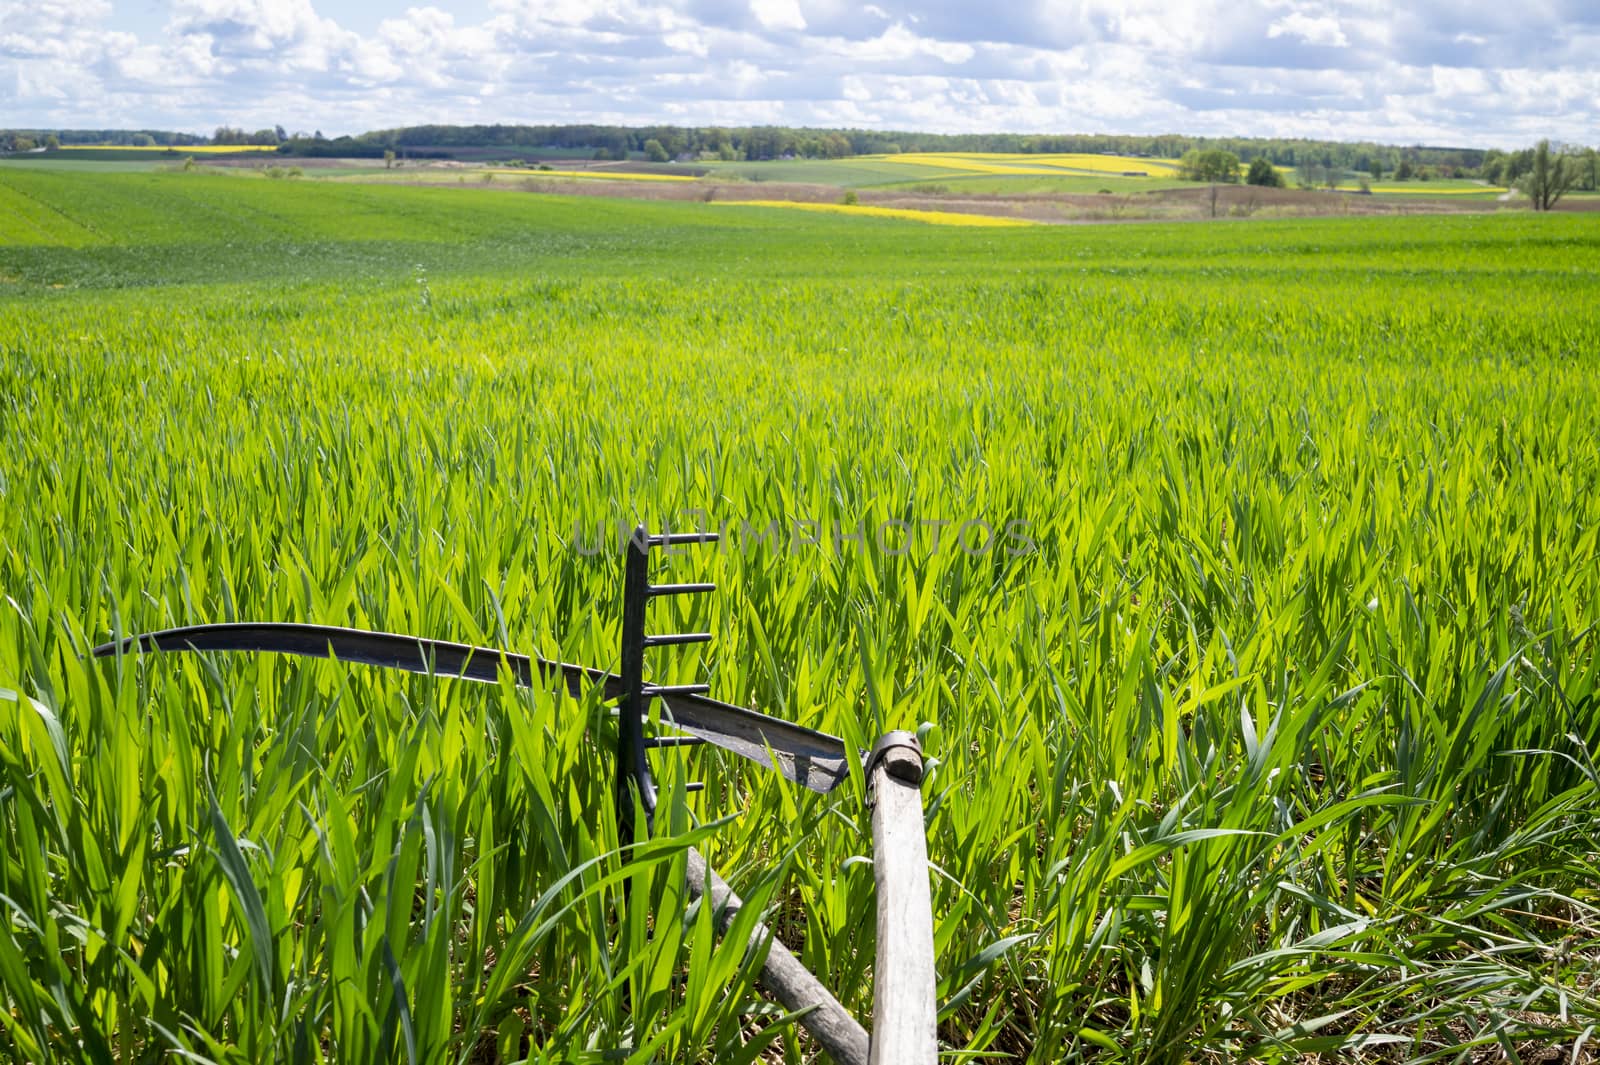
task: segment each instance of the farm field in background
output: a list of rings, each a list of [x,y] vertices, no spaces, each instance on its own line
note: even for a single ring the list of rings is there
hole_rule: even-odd
[[[523,177],[546,178],[571,178],[583,180],[611,180],[657,182],[692,182],[697,180],[696,175],[680,173],[640,171],[596,166],[591,168],[547,167],[534,169],[502,167],[485,168],[481,173]]]
[[[1368,185],[1373,195],[1459,196],[1478,197],[1494,199],[1508,192],[1505,188],[1487,185],[1477,182],[1455,181],[1431,181],[1400,184],[1381,182]]]
[[[774,208],[838,214],[861,217],[891,218],[932,224],[968,227],[1013,227],[1034,224],[1023,220],[992,217],[968,213],[889,208],[855,204],[810,203],[775,200],[748,200],[744,201],[720,201],[717,205],[754,208]]]
[[[863,188],[915,179],[959,177],[966,172],[958,169],[903,165],[884,157],[862,156],[836,160],[805,159],[746,162],[697,161],[693,166],[706,169],[711,177],[717,179],[731,178],[756,182],[768,181],[810,183]]]
[[[61,155],[82,152],[104,152],[121,153],[137,151],[165,154],[170,152],[182,155],[214,155],[276,153],[276,145],[184,145],[143,147],[124,145],[89,145],[71,144],[57,150]]]
[[[236,145],[203,145],[142,147],[123,145],[68,145],[56,150],[26,153],[7,157],[7,162],[14,165],[33,165],[53,168],[62,164],[85,163],[100,165],[118,162],[172,163],[191,157],[212,160],[234,156],[257,157],[278,155],[274,146]]]
[[[267,177],[410,185],[493,185],[544,192],[674,199],[717,198],[828,202],[831,190],[859,190],[878,207],[936,209],[937,205],[906,200],[938,199],[955,212],[996,213],[984,203],[1012,201],[1008,214],[1036,221],[1174,220],[1212,215],[1205,185],[1179,179],[1175,160],[1089,154],[908,153],[839,159],[671,163],[590,160],[552,149],[500,148],[448,149],[457,158],[402,158],[389,168],[379,160],[304,158],[253,148],[212,148],[191,156],[174,151],[108,148],[19,155],[0,161],[0,169],[80,170],[86,172],[164,170],[190,166],[235,174],[255,172]],[[1236,186],[1227,209],[1239,215],[1270,217],[1521,209],[1526,201],[1502,188],[1464,180],[1369,183],[1366,191],[1347,173],[1334,190],[1298,188],[1298,171],[1282,168],[1289,195]],[[1600,195],[1575,191],[1566,197],[1564,209],[1592,209]],[[743,184],[769,186],[764,195],[738,189]],[[1096,200],[1106,193],[1119,200]]]
[[[770,162],[698,162],[692,165],[709,169],[713,175],[739,175],[747,179],[835,184],[851,187],[868,187],[912,181],[942,180],[976,176],[1020,178],[1037,177],[1116,176],[1143,171],[1147,177],[1175,177],[1178,169],[1175,161],[1081,154],[925,153],[906,153],[890,155],[863,155],[840,160],[789,160]]]
[[[957,174],[932,181],[921,179],[876,186],[880,190],[903,189],[931,189],[954,196],[979,195],[1005,195],[1044,196],[1054,194],[1093,194],[1105,191],[1121,194],[1133,194],[1166,190],[1196,188],[1194,183],[1170,177],[1133,177],[1056,172],[1030,175]]]
[[[875,157],[900,166],[928,166],[989,175],[1015,174],[1025,176],[1063,173],[1088,173],[1124,176],[1176,176],[1179,168],[1178,161],[1147,158],[1078,153],[1064,154],[949,153],[909,153],[900,155]]]
[[[87,173],[14,164],[0,170],[0,1059],[122,1061],[175,1052],[199,1061],[802,1061],[815,1050],[751,988],[751,966],[700,919],[677,921],[683,854],[667,844],[634,889],[658,914],[619,916],[607,712],[598,702],[265,655],[83,661],[109,634],[232,619],[304,620],[486,643],[614,668],[620,559],[578,545],[616,522],[728,522],[727,549],[683,555],[662,576],[719,585],[671,620],[716,634],[708,650],[663,659],[656,682],[689,683],[863,744],[890,727],[920,728],[935,766],[926,789],[944,1049],[1035,1061],[1444,1060],[1500,1049],[1568,1054],[1599,1018],[1600,444],[1600,230],[1592,216],[1524,213],[1101,227],[961,228],[845,213],[159,171]],[[808,794],[704,747],[663,761],[662,836],[696,843],[858,1016],[869,1015],[874,914],[860,793]],[[1014,554],[982,534],[1012,522],[1030,546]]]

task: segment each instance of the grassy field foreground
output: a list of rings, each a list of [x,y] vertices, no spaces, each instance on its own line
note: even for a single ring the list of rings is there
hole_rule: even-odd
[[[874,921],[860,783],[819,798],[712,751],[661,759],[669,793],[633,908],[621,917],[605,706],[512,690],[264,656],[82,661],[108,635],[206,620],[295,619],[478,641],[613,667],[621,567],[580,550],[575,531],[637,517],[657,525],[703,511],[731,528],[725,550],[672,559],[665,572],[723,589],[673,620],[717,633],[704,655],[658,659],[656,680],[687,681],[865,744],[886,727],[920,728],[936,765],[927,787],[944,1047],[970,1059],[1145,1061],[1572,1054],[1600,1018],[1600,807],[1596,791],[1600,498],[1600,226],[1578,215],[986,230],[783,210],[152,174],[6,172],[0,176],[0,1058],[23,1060],[370,1061],[801,1061],[810,1046],[752,989],[750,963],[681,907],[682,847],[695,842],[860,1017],[870,1013]]]

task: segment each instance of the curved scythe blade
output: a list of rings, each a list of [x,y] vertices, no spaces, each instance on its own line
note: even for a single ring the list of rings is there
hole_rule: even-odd
[[[495,683],[505,668],[519,687],[532,687],[536,682],[559,683],[575,698],[588,686],[600,684],[607,700],[623,695],[621,678],[602,670],[489,648],[400,634],[287,622],[249,622],[189,626],[138,635],[100,645],[90,652],[95,657],[163,651],[232,651],[280,653],[353,662],[423,674]],[[781,773],[788,780],[819,793],[828,793],[848,776],[847,748],[841,739],[745,708],[694,694],[663,695],[666,724]]]

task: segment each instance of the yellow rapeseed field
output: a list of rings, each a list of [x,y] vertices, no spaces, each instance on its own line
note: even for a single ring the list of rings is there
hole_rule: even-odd
[[[1472,196],[1501,193],[1503,189],[1487,186],[1463,187],[1459,186],[1445,187],[1431,186],[1428,182],[1414,185],[1370,185],[1372,193],[1386,195],[1394,194],[1405,195],[1458,196]]]
[[[1175,176],[1180,168],[1176,161],[1159,159],[1077,153],[1079,154],[1058,154],[1021,157],[1033,160],[1033,164],[1115,175],[1135,171],[1141,171],[1151,176]]]
[[[1158,177],[1176,176],[1179,164],[1170,160],[1078,153],[1038,154],[1016,153],[905,153],[898,155],[885,155],[862,157],[883,162],[1001,176],[1059,176],[1071,172],[1116,175],[1135,171]]]
[[[865,158],[899,165],[929,167],[986,175],[1029,175],[1046,176],[1060,173],[1055,169],[989,161],[988,157],[977,155],[960,155],[948,153],[907,153],[899,155],[870,156]]]
[[[774,207],[821,212],[904,219],[938,225],[973,227],[1018,227],[1038,224],[1029,220],[954,212],[931,211],[858,205],[767,200],[749,200],[745,201],[713,201],[714,205]]]

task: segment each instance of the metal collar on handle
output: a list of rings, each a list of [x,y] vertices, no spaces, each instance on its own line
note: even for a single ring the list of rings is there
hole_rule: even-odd
[[[864,761],[864,773],[867,779],[868,793],[868,806],[872,804],[874,774],[881,764],[889,778],[915,788],[921,786],[924,773],[923,753],[916,735],[908,731],[898,730],[886,733],[878,740]]]

